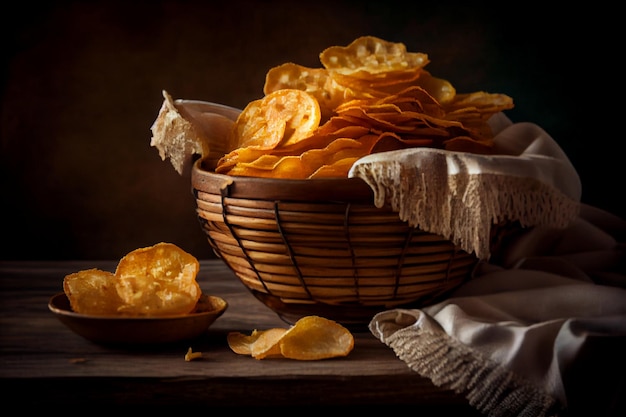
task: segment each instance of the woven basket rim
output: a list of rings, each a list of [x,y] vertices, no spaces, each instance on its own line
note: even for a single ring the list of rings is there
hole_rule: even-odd
[[[296,179],[270,178],[235,176],[215,173],[214,171],[206,167],[203,160],[199,159],[193,163],[191,178],[192,186],[196,190],[212,194],[222,195],[226,197],[246,199],[278,200],[310,202],[341,202],[373,204],[374,198],[373,190],[366,182],[359,178],[340,178]]]

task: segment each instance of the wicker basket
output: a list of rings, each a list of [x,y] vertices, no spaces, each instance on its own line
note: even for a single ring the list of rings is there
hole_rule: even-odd
[[[192,172],[192,185],[197,204],[197,215],[210,244],[214,251],[258,299],[290,324],[305,315],[320,315],[348,325],[366,325],[376,313],[389,308],[418,306],[435,301],[467,280],[477,262],[477,258],[460,249],[442,237],[410,227],[388,208],[376,208],[373,204],[373,191],[361,179],[289,180],[226,176],[212,172],[196,160]]]

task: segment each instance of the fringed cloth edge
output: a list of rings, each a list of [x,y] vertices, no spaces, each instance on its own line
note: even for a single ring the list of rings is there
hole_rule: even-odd
[[[521,227],[544,226],[564,228],[579,215],[580,202],[570,198],[555,188],[535,178],[487,173],[462,174],[448,175],[446,154],[434,154],[420,170],[408,164],[395,161],[384,163],[363,163],[354,167],[352,175],[365,181],[374,190],[375,204],[378,208],[388,203],[399,217],[413,227],[442,236],[469,253],[474,252],[479,259],[489,259],[491,253],[490,240],[492,225],[504,222],[518,222]]]
[[[463,394],[468,399],[469,404],[481,412],[492,417],[516,416],[521,417],[547,417],[557,415],[561,408],[558,402],[548,394],[539,390],[529,382],[470,348],[445,334],[423,330],[413,326],[398,330],[383,341],[414,371],[423,376],[428,378],[437,386]]]

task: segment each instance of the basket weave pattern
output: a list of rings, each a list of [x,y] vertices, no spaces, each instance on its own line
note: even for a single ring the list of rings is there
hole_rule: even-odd
[[[444,238],[409,226],[387,207],[379,208],[368,202],[369,195],[363,195],[364,188],[346,193],[344,200],[333,198],[327,201],[316,197],[317,192],[299,188],[273,199],[258,188],[258,195],[239,196],[237,181],[249,181],[234,178],[234,183],[224,187],[217,187],[210,177],[219,175],[195,169],[192,182],[197,204],[197,214],[212,249],[229,267],[252,293],[287,321],[309,314],[323,315],[342,321],[369,320],[374,312],[392,307],[405,306],[434,299],[457,287],[467,279],[477,262],[476,257],[460,249]]]

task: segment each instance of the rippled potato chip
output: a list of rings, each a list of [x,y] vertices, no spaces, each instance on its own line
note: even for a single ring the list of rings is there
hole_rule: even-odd
[[[394,43],[372,36],[364,36],[356,39],[347,46],[331,46],[320,53],[320,61],[325,68],[345,75],[386,74],[390,72],[410,72],[415,69],[420,69],[429,63],[428,55],[421,53],[413,53],[407,52],[406,47],[403,43]]]
[[[230,332],[227,336],[227,342],[232,351],[238,354],[251,356],[256,359],[274,358],[281,357],[298,360],[319,360],[346,356],[354,349],[354,338],[350,331],[335,321],[318,316],[305,316],[297,321],[290,329],[280,328],[275,328],[264,330],[255,330],[249,335],[238,332]]]
[[[239,116],[232,131],[232,135],[229,140],[232,149],[247,147],[258,149],[273,149],[280,145],[288,145],[293,144],[311,135],[319,126],[321,115],[318,101],[310,94],[305,91],[296,89],[281,89],[267,95],[263,98],[249,103]]]
[[[362,36],[346,46],[331,46],[320,53],[321,68],[309,68],[293,63],[286,63],[270,69],[266,75],[263,98],[250,103],[240,116],[229,142],[232,148],[216,163],[215,172],[228,175],[302,179],[338,177],[346,177],[352,165],[366,154],[416,147],[428,147],[461,152],[489,154],[493,147],[493,133],[488,123],[489,118],[499,112],[513,108],[513,100],[506,95],[481,92],[459,94],[449,81],[435,77],[423,68],[429,63],[428,55],[418,52],[408,52],[404,44],[391,42],[371,36]],[[364,143],[359,147],[349,145],[350,151],[343,149],[346,139]],[[333,158],[330,154],[338,151],[340,147],[342,155]]]
[[[259,336],[254,343],[251,344],[250,351],[251,356],[257,359],[261,359],[281,356],[280,344],[280,340],[288,330],[283,328],[273,328],[260,332]]]
[[[65,276],[63,283],[63,288],[72,309],[76,313],[101,316],[108,315],[117,315],[119,308],[123,303],[117,292],[115,285],[115,276],[112,272],[95,269],[89,269],[76,272]]]
[[[337,322],[318,316],[307,316],[298,320],[282,337],[280,341],[280,346],[281,354],[287,358],[302,360],[316,360],[347,356],[352,350],[354,346],[354,339],[350,331]]]
[[[243,355],[252,355],[252,344],[256,342],[260,336],[264,331],[254,329],[250,335],[245,334],[240,332],[231,332],[227,334],[227,342],[232,351],[238,354]]]
[[[197,259],[174,244],[162,242],[152,246],[138,249],[130,252],[121,259],[115,271],[117,292],[124,303],[118,311],[128,315],[145,316],[160,316],[186,314],[193,311],[201,295],[201,290],[196,280],[199,269],[199,263]]]
[[[342,102],[350,92],[336,82],[324,68],[311,68],[293,63],[286,63],[272,68],[267,72],[263,92],[267,95],[282,89],[296,89],[305,91],[313,96],[319,102],[322,121],[326,121],[332,114],[333,109]]]
[[[119,262],[114,273],[97,269],[89,269],[66,275],[63,281],[63,288],[73,311],[81,314],[131,316],[162,316],[186,314],[194,311],[201,296],[201,290],[196,280],[199,269],[199,262],[195,257],[174,244],[162,242],[152,246],[134,250],[123,257]]]
[[[227,342],[232,351],[238,354],[251,356],[258,359],[281,356],[279,341],[286,331],[288,330],[284,328],[274,328],[265,330],[254,330],[249,336],[239,332],[230,332],[227,336]]]

